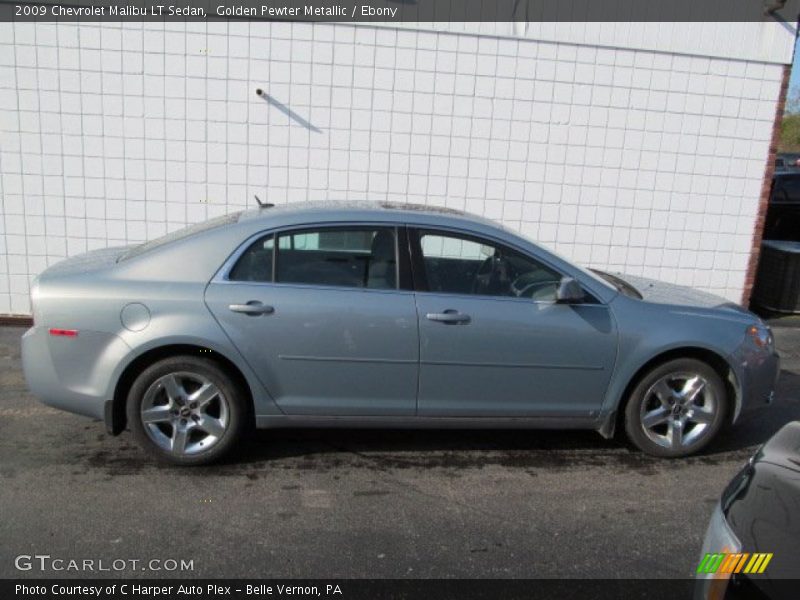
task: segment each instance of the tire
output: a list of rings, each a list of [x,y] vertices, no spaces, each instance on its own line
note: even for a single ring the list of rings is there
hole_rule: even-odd
[[[143,371],[133,383],[127,397],[127,419],[134,436],[143,449],[159,460],[182,466],[211,464],[227,455],[245,434],[249,413],[245,397],[240,388],[214,361],[199,357],[183,355],[160,360]]]
[[[705,447],[717,434],[725,421],[728,409],[729,398],[723,381],[715,370],[706,363],[695,359],[675,359],[657,366],[644,375],[633,389],[625,408],[625,430],[630,441],[643,452],[657,457],[674,458],[691,455]]]

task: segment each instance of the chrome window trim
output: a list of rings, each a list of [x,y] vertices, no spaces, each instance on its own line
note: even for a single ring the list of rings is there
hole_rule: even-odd
[[[598,299],[593,302],[571,303],[559,302],[552,300],[536,300],[519,297],[509,296],[498,296],[474,294],[468,294],[441,292],[421,291],[414,292],[417,294],[431,296],[440,296],[450,298],[456,298],[464,300],[488,300],[502,302],[514,302],[527,304],[546,305],[572,306],[589,307],[600,307],[607,308],[607,305]]]
[[[399,230],[402,227],[419,230],[449,232],[488,240],[511,248],[564,276],[563,271],[545,258],[533,253],[517,244],[482,231],[478,232],[456,226],[405,221],[373,221],[339,221],[302,223],[264,229],[246,238],[222,264],[209,283],[260,285],[298,286],[313,289],[329,289],[354,290],[378,292],[404,292],[445,295],[449,297],[476,298],[521,301],[536,304],[556,304],[552,301],[538,301],[507,297],[483,296],[424,291],[405,290],[400,288],[400,263]],[[376,226],[389,227],[395,229],[395,237],[397,280],[395,290],[383,290],[337,286],[324,286],[311,284],[235,281],[229,279],[230,271],[244,252],[259,238],[271,234],[277,237],[281,233],[317,227],[344,228],[350,226]],[[587,288],[597,302],[580,304],[576,306],[609,306],[589,281],[585,282],[581,276],[581,285]],[[510,231],[511,237],[516,235]]]
[[[264,229],[246,238],[222,264],[209,283],[233,285],[249,285],[295,287],[310,289],[380,292],[386,293],[399,292],[412,293],[412,290],[404,290],[400,288],[400,262],[399,229],[405,225],[397,222],[371,221],[362,222],[330,222],[301,224]],[[275,278],[277,266],[278,244],[279,235],[294,232],[300,232],[315,228],[326,229],[343,229],[348,227],[359,228],[380,227],[394,230],[395,260],[395,289],[383,289],[360,287],[324,285],[308,283],[288,282],[276,282]],[[242,281],[229,279],[231,272],[239,260],[254,242],[269,235],[273,235],[273,256],[272,275],[273,281]]]

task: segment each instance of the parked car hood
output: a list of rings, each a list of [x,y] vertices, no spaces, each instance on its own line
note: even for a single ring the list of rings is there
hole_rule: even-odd
[[[757,584],[765,595],[752,594],[753,598],[797,598],[796,594],[787,594],[787,588],[775,586],[777,579],[797,578],[797,557],[800,552],[800,523],[797,518],[800,513],[800,422],[795,421],[787,424],[763,445],[727,486],[722,496],[722,507],[729,526],[741,543],[744,551],[775,553],[765,574],[752,579],[752,583]]]
[[[784,426],[771,438],[761,447],[754,457],[754,461],[759,462],[768,462],[778,466],[782,466],[795,472],[800,473],[800,421],[793,421]]]
[[[668,283],[647,278],[619,273],[613,275],[628,283],[640,293],[643,300],[654,303],[675,305],[708,308],[720,308],[734,310],[738,312],[748,312],[740,306],[722,297],[710,293],[679,285]]]

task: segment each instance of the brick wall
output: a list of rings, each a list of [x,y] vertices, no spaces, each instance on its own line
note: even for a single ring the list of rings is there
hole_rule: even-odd
[[[791,71],[791,67],[787,65],[784,69],[779,96],[776,107],[770,145],[759,200],[757,216],[755,221],[751,247],[751,252],[747,270],[741,302],[745,306],[749,305],[757,272],[761,245],[772,184],[772,179],[775,169],[775,160],[780,137],[781,123],[785,107]]]

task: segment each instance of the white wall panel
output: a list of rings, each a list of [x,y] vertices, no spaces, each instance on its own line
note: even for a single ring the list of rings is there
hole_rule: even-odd
[[[793,45],[767,24],[734,32],[738,39],[724,49],[737,59],[701,55],[718,53],[671,30],[654,42],[630,24],[598,29],[596,24],[531,24],[521,40],[499,30],[513,24],[491,24],[495,37],[481,24],[465,24],[482,35],[332,24],[218,22],[151,24],[0,24],[0,313],[28,313],[28,282],[45,267],[69,255],[104,246],[135,243],[214,215],[252,205],[254,192],[276,203],[314,199],[368,198],[443,205],[479,213],[502,222],[583,263],[700,287],[738,301],[741,296],[782,72]],[[284,110],[255,95],[262,87]],[[716,39],[738,24],[718,24]]]
[[[511,22],[466,22],[405,23],[398,25],[403,28],[506,37],[561,43],[642,50],[743,60],[788,64],[792,62],[793,45],[796,26],[776,19],[762,22],[682,22],[676,23],[654,22],[539,22],[535,23]],[[373,25],[396,28],[398,24],[376,23]]]

